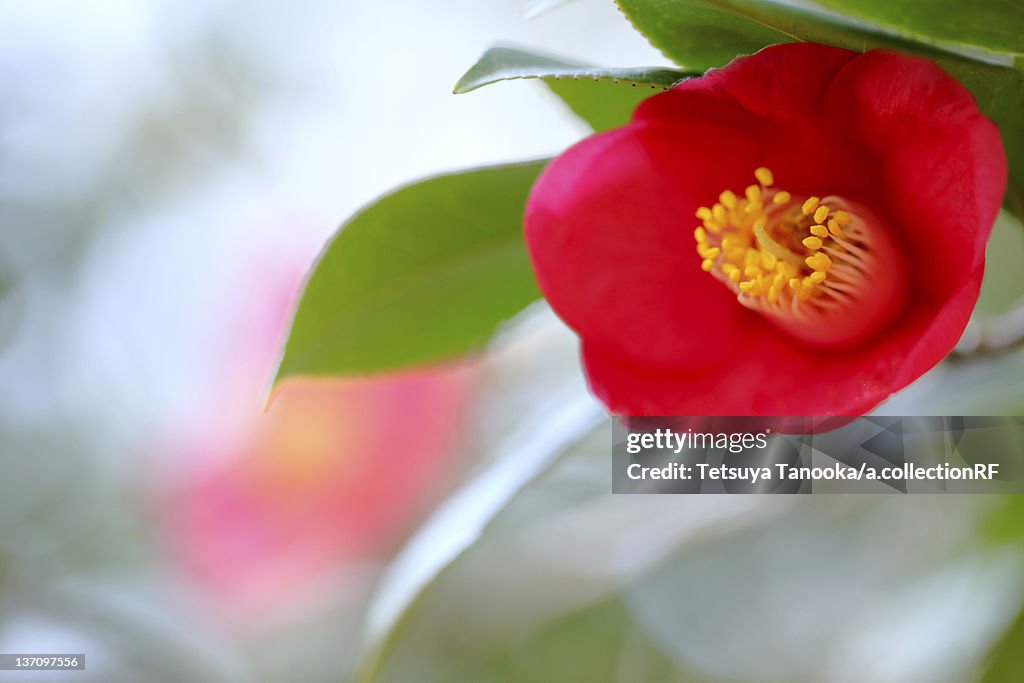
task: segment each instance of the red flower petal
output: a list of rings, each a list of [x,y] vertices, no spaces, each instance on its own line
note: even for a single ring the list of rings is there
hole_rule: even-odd
[[[710,70],[702,77],[685,80],[670,91],[670,96],[660,95],[640,104],[635,115],[635,119],[666,118],[682,120],[694,117],[693,107],[707,107],[720,111],[730,108],[740,110],[747,118],[751,114],[773,120],[788,120],[801,123],[818,119],[827,93],[836,75],[859,54],[851,51],[813,43],[796,43],[767,47],[750,57],[740,58],[723,68]]]
[[[858,139],[878,158],[882,171],[881,200],[888,205],[893,226],[915,260],[924,267],[921,273],[927,291],[941,299],[960,287],[967,276],[983,261],[985,246],[1006,188],[1006,163],[997,128],[980,114],[969,91],[928,60],[876,50],[857,58],[834,79],[825,110],[837,128]]]
[[[875,345],[865,347],[838,362],[816,355],[781,334],[752,333],[759,340],[755,350],[732,357],[728,362],[684,372],[672,372],[628,362],[590,346],[584,338],[582,354],[591,389],[612,413],[627,415],[772,415],[781,416],[860,415],[870,411],[898,388],[902,388],[939,362],[959,339],[978,295],[982,274],[979,269],[961,291],[955,295],[937,317],[911,309],[904,320]]]
[[[541,286],[554,309],[582,336],[585,365],[593,390],[613,411],[621,414],[834,415],[863,413],[940,361],[960,337],[981,282],[984,246],[1005,187],[1005,160],[995,127],[979,115],[967,91],[929,62],[890,53],[859,54],[816,44],[774,46],[642,103],[629,126],[584,140],[552,163],[535,185],[526,210],[526,237]],[[842,349],[812,349],[765,317],[738,304],[732,290],[700,269],[691,234],[696,207],[712,204],[722,190],[742,191],[756,166],[770,166],[787,190],[804,195],[837,194],[871,209],[908,266],[910,281],[897,304],[902,313],[883,329]]]
[[[748,175],[754,159],[750,154],[752,141],[714,124],[700,123],[679,131],[652,126],[634,126],[598,135],[567,151],[544,170],[526,207],[526,237],[541,286],[555,310],[588,341],[622,357],[659,366],[685,368],[721,359],[741,341],[744,327],[758,323],[757,316],[734,304],[734,295],[694,266],[692,227],[698,197],[720,192],[717,179],[707,177],[701,161],[724,144],[725,159],[732,173]]]

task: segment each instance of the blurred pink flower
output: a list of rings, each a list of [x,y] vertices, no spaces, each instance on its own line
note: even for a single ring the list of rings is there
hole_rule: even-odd
[[[416,524],[449,483],[473,383],[474,369],[465,364],[350,380],[297,379],[284,383],[267,414],[259,414],[259,388],[273,362],[299,281],[295,272],[284,286],[265,270],[259,270],[267,297],[247,288],[245,301],[256,302],[255,311],[241,312],[240,334],[229,332],[225,363],[219,364],[228,386],[215,382],[214,410],[192,446],[186,447],[184,472],[178,474],[163,507],[171,555],[211,598],[222,616],[246,618],[276,609],[316,584],[317,577],[374,560],[391,551]],[[245,389],[232,392],[232,383]]]

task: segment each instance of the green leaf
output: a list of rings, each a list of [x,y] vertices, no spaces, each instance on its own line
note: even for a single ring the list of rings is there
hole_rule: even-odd
[[[770,0],[616,0],[620,8],[637,30],[668,57],[679,64],[693,65],[699,63],[710,67],[723,65],[738,55],[752,53],[768,45],[798,41],[816,42],[861,51],[881,46],[900,46],[905,50],[937,53],[936,48],[881,34],[841,16],[790,5],[782,5]],[[732,36],[728,41],[707,41],[703,39],[705,33]]]
[[[923,3],[919,0],[816,0],[820,5],[896,31],[902,35],[930,42],[944,42],[975,47],[986,51],[1007,53],[1015,56],[1024,53],[1024,12],[1019,0],[986,0],[982,2],[966,2],[962,0],[929,0]]]
[[[619,86],[608,87],[606,83],[596,81],[551,79],[545,81],[548,88],[566,104],[572,112],[586,123],[593,131],[598,132],[615,128],[626,124],[639,103],[652,95],[652,89],[645,87],[628,88]]]
[[[607,69],[522,48],[504,46],[490,48],[453,88],[456,94],[467,93],[486,85],[512,79],[540,79],[595,131],[605,130],[625,124],[638,103],[654,93],[662,91],[694,73],[661,67]]]
[[[1024,125],[1024,74],[1021,70],[972,60],[968,56],[942,51],[933,46],[875,32],[868,27],[853,24],[843,17],[763,0],[617,0],[621,9],[634,26],[668,57],[680,64],[722,65],[739,54],[753,52],[769,44],[795,41],[810,41],[861,51],[882,47],[888,47],[929,56],[972,92],[982,112],[999,126],[1009,161],[1011,183],[1007,193],[1007,205],[1019,216],[1024,214]],[[714,9],[715,25],[722,31],[730,31],[743,39],[731,44],[704,43],[701,36],[710,29],[702,17]],[[767,28],[774,33],[755,40]]]
[[[491,507],[490,487],[473,487],[442,506],[445,524],[415,538],[403,553],[406,567],[416,567],[459,529],[476,508],[489,507],[486,519],[473,521],[474,535],[418,588],[416,599],[399,603],[400,615],[367,655],[358,680],[362,683],[500,683],[515,681],[687,681],[700,672],[716,681],[825,681],[838,660],[855,667],[881,626],[890,638],[920,629],[923,623],[954,629],[959,612],[948,607],[945,578],[951,570],[962,604],[979,606],[978,630],[989,625],[979,597],[1005,592],[1014,575],[975,564],[967,578],[960,563],[973,561],[975,523],[983,502],[969,496],[922,499],[910,510],[898,496],[720,496],[710,505],[702,495],[609,495],[608,450],[612,437],[608,421],[579,438],[526,484],[503,491]],[[830,600],[803,610],[789,597],[807,585]],[[533,455],[519,449],[493,456],[493,468],[515,467]],[[561,421],[532,444],[543,449],[552,437],[563,439],[574,431]],[[371,620],[387,589],[407,583],[386,581],[370,606]],[[521,435],[532,440],[541,431],[528,422]],[[921,596],[934,595],[938,613],[930,611]],[[947,645],[945,640],[924,651],[933,657]],[[902,659],[884,671],[909,670]],[[592,643],[589,656],[578,653],[585,640]],[[922,532],[940,527],[941,535]],[[546,453],[534,462],[550,462]]]
[[[1024,497],[1017,494],[1009,494],[995,497],[990,513],[983,522],[982,531],[982,538],[996,544],[1019,544],[1024,543]]]
[[[521,683],[525,681],[585,681],[589,683],[698,683],[699,679],[680,671],[633,619],[628,608],[619,597],[613,597],[561,617],[521,640],[509,643],[507,647],[448,681],[465,681],[469,683]]]
[[[358,681],[440,683],[521,680],[650,680],[644,676],[659,674],[654,680],[678,680],[663,656],[657,656],[650,669],[623,664],[634,676],[598,675],[572,658],[589,676],[563,677],[566,656],[557,659],[544,641],[550,638],[571,647],[584,630],[589,637],[614,639],[616,655],[628,650],[634,630],[627,615],[604,602],[662,560],[685,547],[753,525],[769,523],[774,514],[761,508],[755,497],[735,496],[709,508],[698,496],[609,496],[607,448],[612,437],[611,424],[594,405],[600,421],[597,430],[568,396],[547,411],[548,420],[526,424],[520,445],[494,457],[493,473],[501,474],[531,460],[546,467],[524,485],[517,476],[515,488],[501,492],[492,507],[488,487],[473,482],[448,502],[403,552],[396,566],[417,569],[450,537],[464,537],[461,528],[468,517],[475,533],[456,555],[446,553],[444,565],[417,588],[415,600],[394,600],[394,591],[410,583],[392,568],[371,605],[369,639]],[[375,630],[381,605],[400,613],[389,618],[383,631]],[[625,541],[642,528],[642,542],[634,545]],[[481,507],[488,507],[484,520],[475,519]],[[654,656],[655,650],[645,645],[640,651]],[[550,457],[552,444],[559,450]]]
[[[538,161],[456,173],[420,181],[387,195],[353,217],[325,249],[310,276],[297,309],[275,382],[294,375],[338,375],[384,371],[449,359],[481,346],[500,323],[540,297],[522,238],[521,216],[528,191],[545,162]]]
[[[709,68],[723,65],[738,55],[753,53],[765,45],[789,42],[794,38],[769,25],[748,20],[711,0],[673,0],[669,1],[635,0],[617,0],[617,5],[638,31],[648,38],[653,45],[675,62],[688,68],[703,71]]]
[[[535,78],[555,80],[562,78],[585,79],[650,87],[657,90],[667,89],[690,74],[674,69],[655,67],[624,68],[610,69],[595,67],[584,63],[523,48],[500,46],[488,49],[477,62],[455,85],[454,92],[458,94],[469,92],[485,85],[508,79]]]
[[[1020,265],[1024,260],[1024,227],[1006,211],[1002,211],[996,221],[986,249],[985,275],[978,301],[974,311],[974,315],[998,315],[1009,310],[1024,297],[1024,280],[1020,275]]]
[[[979,683],[1016,683],[1021,680],[1021,673],[1024,669],[1024,612],[1021,612],[1010,626],[1003,637],[990,654],[985,673]]]
[[[1015,598],[1020,563],[994,557],[987,545],[978,546],[973,526],[984,507],[984,496],[902,496],[872,495],[755,496],[763,511],[782,512],[763,524],[712,537],[696,547],[683,548],[626,588],[624,599],[635,619],[661,650],[679,662],[702,662],[717,674],[716,681],[827,681],[910,680],[905,671],[925,671],[925,665],[942,657],[947,672],[969,671],[980,652],[977,644],[999,620],[992,608]],[[885,644],[918,637],[922,648],[889,653],[884,662],[873,658]],[[805,609],[792,599],[793,594],[830,596]],[[931,671],[916,680],[971,681],[971,676],[937,676]],[[961,614],[966,608],[976,620],[965,627]],[[929,536],[925,531],[934,524],[943,530],[941,536]],[[946,634],[946,640],[928,636],[936,633]]]

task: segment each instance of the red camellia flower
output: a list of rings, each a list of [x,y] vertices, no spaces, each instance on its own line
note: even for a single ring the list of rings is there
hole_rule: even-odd
[[[525,212],[526,238],[541,287],[555,311],[581,336],[584,362],[592,389],[614,413],[631,415],[861,415],[938,363],[958,341],[978,296],[984,265],[984,248],[1004,192],[1007,166],[996,127],[980,115],[971,94],[931,62],[886,51],[862,53],[804,43],[773,46],[681,84],[640,104],[629,125],[584,139],[551,163],[534,186]]]

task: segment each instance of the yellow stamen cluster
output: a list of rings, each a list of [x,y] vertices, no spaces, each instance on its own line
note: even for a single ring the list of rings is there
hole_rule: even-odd
[[[695,215],[703,223],[693,231],[702,269],[720,279],[736,292],[741,303],[766,312],[801,317],[816,309],[832,308],[846,301],[867,276],[865,235],[861,225],[850,212],[834,206],[843,202],[837,198],[808,197],[797,200],[788,192],[774,187],[774,175],[769,168],[760,167],[753,172],[757,182],[745,188],[741,196],[729,190],[722,191],[714,205],[700,207]]]

